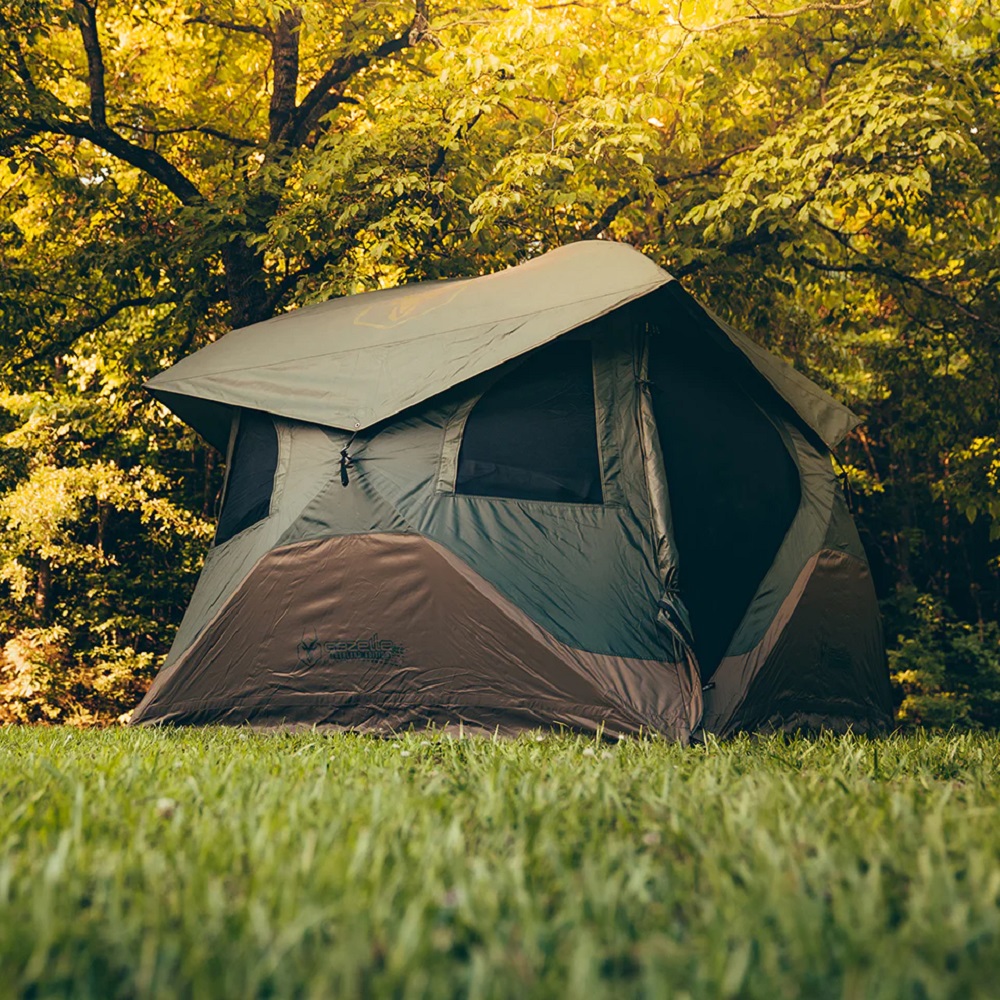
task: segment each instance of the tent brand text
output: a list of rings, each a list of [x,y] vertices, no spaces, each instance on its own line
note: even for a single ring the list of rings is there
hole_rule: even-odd
[[[385,664],[397,662],[405,652],[405,647],[386,639],[380,639],[377,633],[366,639],[338,640],[321,640],[317,638],[305,638],[299,642],[297,649],[299,662],[308,666],[314,666],[322,662],[361,660]]]

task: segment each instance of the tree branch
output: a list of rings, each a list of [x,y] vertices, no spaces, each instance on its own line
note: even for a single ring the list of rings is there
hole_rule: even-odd
[[[750,253],[760,248],[776,242],[788,233],[780,231],[772,231],[762,228],[756,230],[752,233],[739,237],[716,249],[720,250],[724,256],[737,256]],[[703,259],[695,260],[670,271],[675,278],[682,278],[697,273],[710,265],[710,261]]]
[[[737,156],[756,148],[757,143],[741,147],[726,154],[697,169],[676,175],[659,175],[654,182],[656,186],[662,188],[684,181],[717,175],[724,164]],[[609,204],[598,219],[584,232],[582,239],[595,239],[610,226],[618,214],[641,197],[641,192],[637,189],[632,189]]]
[[[365,68],[375,59],[390,55],[406,47],[405,35],[387,42],[383,42],[374,52],[352,54],[339,59],[321,76],[288,119],[276,138],[295,147],[300,146],[322,114],[322,108],[334,87],[345,82]]]
[[[261,144],[257,141],[236,136],[211,126],[181,126],[159,129],[133,125],[126,122],[118,122],[117,126],[137,133],[156,137],[176,134],[199,133],[213,137],[239,147],[256,148]]]
[[[427,167],[429,177],[433,178],[444,168],[447,152],[447,148],[443,145],[439,145],[434,156]],[[456,131],[455,139],[459,140],[467,137],[469,133],[480,120],[484,112],[481,108],[473,117]]]
[[[127,309],[163,304],[176,301],[176,296],[153,295],[149,296],[127,298],[116,303],[74,329],[55,338],[42,350],[11,365],[9,369],[13,372],[19,372],[36,362],[50,360],[62,352],[67,350],[80,338],[98,329]]]
[[[332,252],[323,255],[309,262],[303,267],[284,275],[276,284],[267,297],[267,308],[270,313],[274,313],[287,293],[293,289],[301,278],[321,273],[326,266],[337,258],[340,254]]]
[[[277,137],[277,141],[295,147],[301,145],[324,112],[331,91],[351,78],[374,62],[388,57],[417,44],[429,35],[429,24],[426,12],[426,0],[417,0],[415,15],[409,27],[396,38],[386,39],[372,51],[364,53],[353,53],[339,58],[322,74],[287,120]]]
[[[83,139],[141,170],[160,182],[185,205],[202,203],[203,199],[197,187],[182,173],[158,152],[132,143],[109,128],[97,128],[89,122],[57,118],[39,120],[15,118],[14,123],[19,127],[17,131],[1,138],[0,148],[14,139],[24,139],[43,134],[63,135]]]
[[[0,137],[0,148],[9,148],[13,142],[45,134],[65,135],[86,140],[157,179],[185,205],[202,201],[199,190],[184,174],[157,152],[134,144],[108,126],[105,86],[105,67],[99,39],[96,15],[96,0],[74,0],[73,10],[78,22],[88,65],[88,86],[90,94],[89,121],[59,115],[73,110],[63,108],[53,116],[31,118],[12,116],[15,131]],[[62,103],[48,95],[57,107]]]
[[[273,36],[269,27],[248,22],[227,20],[215,18],[205,14],[200,14],[186,19],[185,24],[200,24],[234,32],[253,34],[270,40]]]
[[[352,96],[335,91],[330,91],[320,102],[304,126],[301,133],[301,144],[305,144],[310,137],[319,131],[325,131],[325,128],[321,129],[322,119],[333,110],[343,105],[349,105],[362,106],[362,101]]]
[[[837,70],[843,66],[851,63],[861,61],[854,58],[860,49],[860,44],[855,42],[850,44],[846,52],[841,56],[831,61],[827,68],[819,87],[820,97],[821,103],[825,104],[828,89]]]
[[[37,95],[38,91],[28,65],[19,37],[4,14],[0,11],[0,27],[7,37],[7,41],[14,55],[17,71],[29,95],[33,97]]]
[[[784,21],[807,14],[820,12],[847,13],[865,9],[871,9],[871,0],[860,0],[860,2],[844,4],[828,3],[824,2],[809,4],[779,12],[763,11],[751,4],[754,13],[735,17],[710,25],[694,27],[682,23],[679,2],[676,14],[667,16],[676,26],[689,33],[700,34],[715,32],[732,26],[759,21]]]
[[[903,285],[915,288],[930,297],[947,304],[966,317],[993,330],[1000,330],[1000,326],[972,310],[955,296],[934,288],[919,278],[885,265],[862,262],[833,264],[811,257],[801,257],[802,262],[827,273],[845,273],[864,274],[884,277]]]
[[[96,15],[96,0],[74,0],[74,11],[77,16],[88,64],[88,83],[90,94],[90,121],[96,129],[107,129],[106,112],[105,69],[102,50],[100,45]]]

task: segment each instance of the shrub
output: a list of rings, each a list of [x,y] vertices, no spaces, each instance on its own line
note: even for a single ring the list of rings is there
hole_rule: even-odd
[[[897,646],[888,653],[891,678],[902,697],[897,720],[905,726],[920,726],[936,729],[959,728],[1000,728],[1000,625],[990,622],[978,626],[951,619],[942,604],[925,594],[916,600],[911,634],[898,636]]]
[[[69,647],[69,632],[59,627],[23,630],[7,641],[0,651],[0,724],[19,723],[56,723],[82,726],[111,723],[124,719],[123,715],[141,698],[153,675],[156,657],[151,653],[136,653],[133,649],[102,646],[74,656]]]

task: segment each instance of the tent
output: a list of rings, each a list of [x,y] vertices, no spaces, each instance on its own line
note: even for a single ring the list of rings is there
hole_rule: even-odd
[[[887,723],[890,701],[878,610],[866,558],[831,464],[830,451],[858,420],[816,385],[702,308],[667,272],[627,245],[592,240],[562,247],[516,267],[472,279],[427,282],[340,298],[232,332],[151,379],[148,390],[228,457],[216,538],[165,664],[133,716],[133,723],[317,725],[387,733],[427,724],[506,733],[550,725],[611,733],[657,732],[683,741],[704,732],[828,727],[869,731]]]

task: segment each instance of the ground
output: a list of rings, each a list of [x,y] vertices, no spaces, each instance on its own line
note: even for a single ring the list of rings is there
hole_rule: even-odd
[[[240,730],[158,731],[0,728],[0,996],[133,997],[803,997],[995,997],[1000,974],[1000,738],[983,736],[742,740],[684,748],[656,739],[609,742],[540,734],[498,741],[415,734],[391,742],[351,736],[259,735]]]

